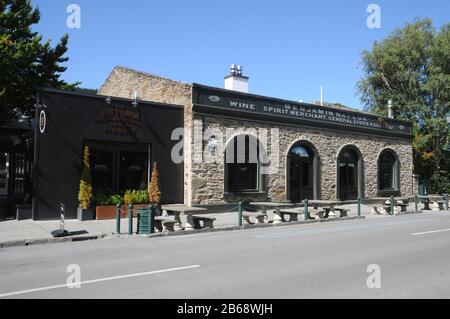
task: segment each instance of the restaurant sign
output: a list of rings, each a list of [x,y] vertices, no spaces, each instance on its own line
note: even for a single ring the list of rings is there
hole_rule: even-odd
[[[349,130],[355,128],[369,130],[377,130],[386,132],[397,133],[404,135],[411,135],[411,125],[409,122],[401,121],[364,113],[324,106],[273,99],[255,96],[251,96],[242,98],[238,94],[228,94],[222,91],[218,92],[205,91],[197,95],[197,102],[195,106],[203,111],[209,110],[214,113],[214,110],[221,110],[222,115],[226,114],[233,116],[233,113],[254,115],[256,116],[271,117],[271,121],[279,121],[288,120],[288,122],[296,124],[327,127],[331,125],[337,127],[344,127]]]
[[[110,134],[117,135],[121,135],[132,136],[136,133],[134,129],[135,127],[142,128],[141,122],[140,115],[137,109],[129,107],[110,107],[105,109],[101,110],[100,117],[96,122],[106,124],[105,128],[105,132]]]

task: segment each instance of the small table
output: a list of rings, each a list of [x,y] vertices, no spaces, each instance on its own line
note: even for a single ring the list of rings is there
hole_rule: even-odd
[[[178,231],[183,229],[180,216],[182,212],[184,214],[187,216],[187,220],[184,226],[184,230],[189,231],[194,229],[194,225],[193,216],[195,214],[208,212],[206,208],[195,207],[191,207],[180,204],[176,204],[174,205],[163,205],[162,208],[163,211],[172,212],[175,217],[176,223],[173,230]]]
[[[335,217],[335,206],[337,206],[343,204],[343,202],[342,201],[330,200],[309,200],[308,203],[310,205],[315,209],[317,209],[320,207],[325,207],[330,208],[330,212],[329,216],[331,216]]]
[[[280,211],[282,208],[286,208],[294,206],[294,204],[290,203],[286,203],[266,202],[251,202],[250,205],[254,206],[258,206],[262,208],[262,212],[267,216],[267,214],[266,210],[271,208],[275,208],[274,213],[273,224],[278,224],[282,223],[283,219],[281,215]]]

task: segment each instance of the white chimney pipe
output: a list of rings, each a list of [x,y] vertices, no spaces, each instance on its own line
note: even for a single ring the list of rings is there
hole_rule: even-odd
[[[390,118],[394,118],[393,109],[393,104],[392,100],[389,100],[388,103],[388,117]]]
[[[320,105],[323,106],[323,87],[321,84],[320,93]]]
[[[225,77],[225,89],[230,90],[237,91],[245,93],[248,93],[248,82],[249,78],[245,76],[243,76],[243,66],[239,65],[232,64],[230,68],[230,74],[226,76]]]

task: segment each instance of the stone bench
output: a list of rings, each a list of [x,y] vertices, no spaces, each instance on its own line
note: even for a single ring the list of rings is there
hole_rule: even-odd
[[[390,206],[388,206],[385,204],[371,204],[367,206],[370,206],[371,208],[371,213],[374,215],[389,215],[390,210]],[[380,209],[380,211],[377,210]]]
[[[289,222],[296,222],[300,219],[298,217],[299,215],[303,216],[304,214],[304,212],[284,211],[280,211],[281,219],[282,217],[282,222],[287,222],[285,218],[286,215],[289,215]]]
[[[250,217],[251,217],[255,218],[256,222],[256,224],[264,224],[265,222],[265,218],[267,218],[267,215],[263,213],[255,212],[243,212],[242,217],[243,220],[243,224],[254,224],[250,221]]]
[[[434,201],[432,205],[432,209],[433,211],[437,211],[444,210],[445,201]]]
[[[338,211],[340,214],[340,218],[347,217],[348,217],[348,213],[350,210],[351,209],[343,208],[335,208],[335,211]]]
[[[167,218],[168,217],[161,216],[158,216],[154,217],[154,223],[155,223],[154,227],[160,232],[173,232],[175,231],[174,227],[177,222],[176,220]]]
[[[401,204],[397,203],[394,208],[394,212],[397,213],[399,212],[398,209],[399,206],[400,208],[400,212],[404,212],[406,212],[409,205],[407,204]]]
[[[203,216],[197,215],[193,215],[192,218],[194,223],[194,227],[195,229],[208,228],[214,228],[214,221],[216,221],[216,217]],[[202,225],[200,224],[201,222],[202,224]]]
[[[318,214],[317,214],[320,219],[328,218],[331,210],[331,208],[323,208],[323,210],[318,212]],[[333,211],[341,213],[340,214],[340,218],[347,217],[350,210],[345,208],[339,208],[337,207],[333,209],[335,210]]]

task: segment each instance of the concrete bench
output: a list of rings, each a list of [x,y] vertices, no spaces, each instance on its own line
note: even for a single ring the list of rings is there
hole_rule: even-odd
[[[405,204],[401,204],[397,203],[394,208],[394,212],[397,214],[399,211],[398,207],[399,208],[400,206],[400,212],[406,212],[409,205]]]
[[[263,224],[265,223],[265,219],[267,216],[266,214],[257,212],[243,212],[242,218],[243,220],[243,224],[252,224],[251,220],[250,222],[250,217],[251,217],[255,218],[256,222],[256,224]]]
[[[175,219],[170,219],[166,217],[162,216],[158,216],[154,217],[154,223],[155,223],[154,227],[160,232],[173,232],[175,231],[174,227],[177,222]]]
[[[331,208],[323,208],[323,210],[318,212],[318,214],[317,214],[320,219],[327,218],[328,218],[331,210]],[[339,208],[337,207],[333,209],[335,210],[333,211],[341,213],[340,214],[340,218],[347,217],[350,210],[345,208]]]
[[[304,212],[284,211],[280,211],[280,214],[282,218],[282,222],[287,222],[285,216],[288,215],[289,215],[289,222],[295,222],[299,220],[298,216],[300,215],[303,216],[304,214]]]
[[[437,211],[444,210],[445,201],[434,201],[432,205],[432,209],[433,211]]]
[[[390,210],[390,206],[388,206],[385,204],[370,204],[369,206],[371,207],[371,211],[373,215],[389,215]],[[380,211],[377,210],[380,209]]]
[[[341,208],[335,208],[335,211],[338,211],[340,214],[340,218],[347,217],[348,217],[348,213],[350,210],[351,209]]]
[[[214,221],[216,221],[216,217],[203,216],[197,215],[193,215],[192,218],[194,223],[194,227],[195,229],[208,228],[214,228]],[[199,223],[202,222],[202,225]]]

